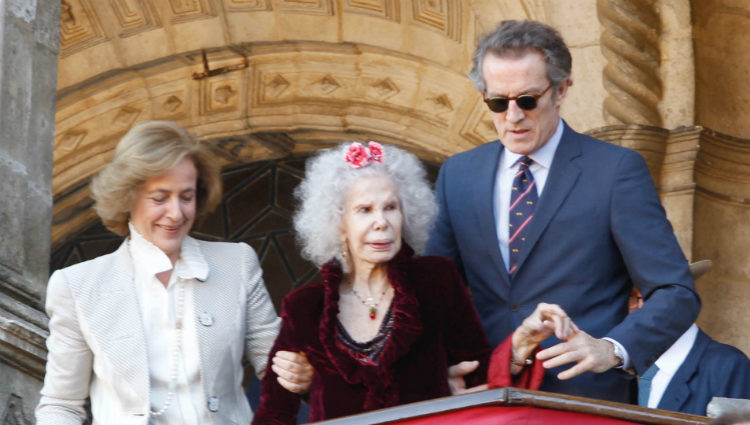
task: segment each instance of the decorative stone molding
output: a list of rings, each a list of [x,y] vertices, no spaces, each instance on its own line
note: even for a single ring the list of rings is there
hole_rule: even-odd
[[[103,42],[107,40],[103,27],[89,0],[62,0],[62,8],[60,32],[60,56],[65,57]]]
[[[727,202],[732,204],[746,206],[750,205],[750,140],[738,138],[713,131],[706,128],[701,135],[700,143],[701,147],[697,157],[696,172],[697,189],[701,194],[723,202]]]
[[[658,107],[662,94],[662,84],[660,74],[660,50],[659,46],[661,25],[655,2],[651,0],[597,0],[597,11],[602,28],[601,37],[601,50],[608,62],[603,71],[603,83],[608,95],[604,102],[603,110],[605,122],[613,124],[640,124],[660,127],[662,123]]]
[[[286,12],[306,14],[317,15],[326,15],[330,16],[334,15],[335,8],[334,7],[333,0],[283,0],[279,2],[279,10]]]
[[[411,0],[412,8],[412,16],[414,21],[435,30],[460,43],[462,31],[461,23],[462,13],[462,0]]]
[[[344,11],[385,18],[384,19],[396,22],[400,22],[400,5],[399,0],[345,0],[343,6]]]
[[[213,17],[216,13],[212,4],[213,0],[168,0],[168,1],[172,15],[171,20],[172,23],[178,23]]]
[[[41,381],[44,375],[47,352],[45,342],[49,332],[32,323],[14,315],[0,308],[0,362],[9,366]],[[46,317],[37,311],[32,313],[28,308],[13,303],[13,301],[0,293],[0,306],[9,307],[19,312],[25,313],[26,317],[33,316],[34,321],[39,322],[43,321],[46,328]]]
[[[128,37],[146,31],[148,31],[161,26],[161,22],[155,6],[152,0],[141,0],[136,2],[119,0],[109,0],[109,3],[119,25],[122,29],[119,33],[119,37]]]

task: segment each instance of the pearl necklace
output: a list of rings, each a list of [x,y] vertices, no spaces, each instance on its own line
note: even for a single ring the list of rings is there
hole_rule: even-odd
[[[388,286],[381,294],[377,302],[376,303],[372,297],[368,297],[365,299],[363,299],[352,285],[352,292],[363,304],[369,307],[369,317],[371,320],[375,320],[377,316],[377,308],[382,301],[385,295],[392,287]]]
[[[164,414],[171,405],[177,384],[177,372],[179,357],[181,351],[183,324],[184,300],[184,284],[179,284],[179,288],[177,301],[175,331],[175,342],[173,347],[171,367],[170,368],[170,376],[166,398],[161,409],[155,412],[150,410],[149,411],[151,417],[158,417]]]

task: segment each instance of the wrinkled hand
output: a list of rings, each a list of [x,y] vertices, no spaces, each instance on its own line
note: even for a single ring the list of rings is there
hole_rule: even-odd
[[[467,389],[464,377],[477,369],[479,365],[479,361],[463,361],[448,368],[448,381],[452,396],[453,395],[471,393],[488,389],[488,385],[484,384],[473,387]]]
[[[314,374],[314,369],[307,360],[305,353],[298,353],[287,351],[278,351],[272,359],[272,370],[278,375],[277,380],[282,387],[291,392],[298,394],[304,394],[309,390]]]
[[[529,357],[533,351],[540,343],[553,334],[558,338],[566,341],[575,336],[579,329],[572,321],[561,307],[555,304],[539,303],[533,313],[524,320],[514,333],[512,339],[513,349],[520,359],[525,359]]]
[[[619,359],[615,356],[613,343],[605,340],[595,338],[582,331],[578,331],[576,335],[564,342],[539,352],[536,357],[540,360],[544,361],[543,366],[548,369],[575,362],[574,366],[558,374],[558,379],[562,380],[569,379],[588,371],[599,373],[607,371],[619,363]]]

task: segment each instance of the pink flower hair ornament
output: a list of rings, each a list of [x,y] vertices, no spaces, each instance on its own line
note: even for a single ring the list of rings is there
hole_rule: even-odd
[[[382,145],[373,141],[369,141],[367,148],[357,142],[353,142],[349,147],[345,155],[345,159],[351,168],[358,169],[366,166],[373,162],[376,163],[383,163],[385,156]]]

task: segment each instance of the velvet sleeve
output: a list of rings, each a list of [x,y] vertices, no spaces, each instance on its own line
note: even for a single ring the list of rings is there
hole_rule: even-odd
[[[445,290],[445,337],[447,353],[448,367],[463,361],[479,360],[480,364],[477,370],[465,377],[467,387],[471,387],[485,383],[491,350],[486,334],[481,324],[468,292],[452,262],[446,261],[446,266],[441,272]]]
[[[276,353],[281,350],[297,352],[302,350],[296,344],[294,320],[294,309],[289,307],[288,297],[282,301],[281,329],[269,354],[265,375],[261,382],[261,393],[260,404],[252,423],[260,425],[283,424],[295,424],[300,401],[299,396],[283,388],[277,381],[278,376],[272,369],[272,360]]]

